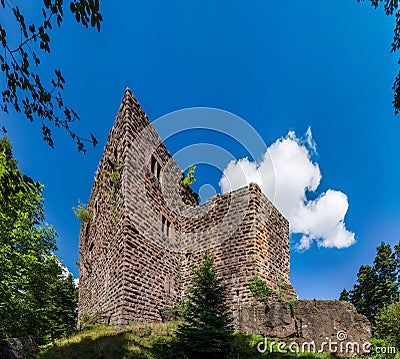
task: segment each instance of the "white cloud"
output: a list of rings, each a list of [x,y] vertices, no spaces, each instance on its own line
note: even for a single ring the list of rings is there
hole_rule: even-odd
[[[71,273],[72,277],[73,277],[73,273],[69,271],[68,267],[65,265],[59,260],[58,261],[58,262],[62,270],[62,276],[65,280]],[[79,278],[73,278],[73,283],[74,281],[75,286],[79,287]]]
[[[309,149],[312,150],[313,153],[316,153],[316,144],[312,137],[312,132],[310,127],[309,126],[306,132],[306,142],[308,146]]]
[[[253,182],[258,184],[266,195],[289,221],[291,233],[302,233],[302,237],[296,247],[301,250],[307,250],[314,240],[321,247],[345,248],[355,243],[355,235],[346,229],[344,219],[348,209],[348,197],[342,192],[330,189],[323,193],[317,198],[313,200],[307,200],[306,192],[316,192],[322,177],[318,164],[312,161],[311,155],[316,152],[316,144],[312,137],[312,129],[308,128],[304,139],[298,138],[294,131],[290,131],[286,137],[279,139],[268,148],[260,163],[250,161],[246,158],[230,162],[225,169],[219,183],[223,193],[231,191]]]

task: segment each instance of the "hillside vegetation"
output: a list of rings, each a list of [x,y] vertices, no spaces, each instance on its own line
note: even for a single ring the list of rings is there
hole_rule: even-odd
[[[103,326],[94,326],[69,338],[57,340],[54,346],[43,347],[37,359],[57,359],[61,358],[70,359],[131,359],[135,358],[146,359],[179,358],[185,358],[182,348],[175,335],[176,330],[181,322],[173,321],[174,322],[146,324],[142,323],[122,328]],[[334,357],[328,354],[318,354],[308,353],[290,354],[270,353],[260,354],[257,350],[257,344],[264,338],[235,332],[234,336],[231,359],[274,358],[314,358],[329,359]]]

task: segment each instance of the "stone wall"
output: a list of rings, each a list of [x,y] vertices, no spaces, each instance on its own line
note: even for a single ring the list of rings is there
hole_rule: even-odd
[[[289,299],[297,296],[290,282],[289,229],[287,221],[264,195],[255,183],[248,186],[224,195],[217,195],[204,205],[206,214],[197,219],[186,220],[182,229],[184,246],[191,249],[185,256],[184,269],[184,287],[186,287],[190,278],[190,270],[201,262],[201,257],[205,250],[211,252],[216,259],[215,263],[219,274],[224,278],[229,290],[229,298],[235,308],[238,302],[255,302],[248,285],[249,281],[256,275],[267,282],[268,286],[277,291],[281,281],[283,281],[284,290]]]
[[[170,156],[135,98],[127,91],[110,134],[99,166],[87,209],[92,219],[87,223],[83,224],[81,230],[80,255],[79,318],[85,313],[104,322],[122,325],[134,320],[150,321],[159,320],[159,308],[177,305],[180,287],[178,280],[180,258],[170,249],[177,248],[177,239],[174,234],[180,223],[165,200],[167,196],[163,196],[161,178],[168,181],[167,176],[157,178],[150,173],[152,154],[160,167],[165,168]],[[171,243],[165,244],[167,239],[161,230],[161,213],[171,222]],[[175,164],[174,179],[177,184],[182,177],[182,173]],[[172,191],[169,196],[175,196],[177,203],[180,196]],[[140,138],[140,132],[147,135]]]
[[[297,299],[297,295],[290,283],[290,254],[289,231],[289,223],[283,216],[263,194],[258,186],[254,186],[254,190],[256,194],[255,224],[256,256],[256,272],[259,277],[266,282],[269,287],[281,291],[280,295],[285,297],[286,300]]]
[[[256,275],[265,280],[274,290],[283,285],[288,297],[297,297],[290,283],[289,227],[287,221],[261,192],[258,186],[254,184],[227,194],[216,196],[203,205],[194,205],[194,193],[182,184],[183,174],[133,95],[128,89],[125,94],[114,125],[111,130],[97,173],[87,209],[91,219],[81,227],[80,256],[79,317],[86,313],[102,322],[122,325],[134,321],[161,321],[160,311],[164,308],[176,306],[182,298],[190,278],[191,269],[201,262],[202,255],[207,249],[215,256],[217,269],[229,288],[229,299],[234,310],[244,303],[256,303],[248,288],[248,281]]]
[[[329,351],[329,342],[333,351],[337,348],[336,354],[351,355],[358,353],[364,353],[364,349],[370,349],[369,345],[371,338],[371,325],[365,316],[358,314],[351,303],[334,300],[299,300],[291,305],[286,302],[273,302],[268,310],[263,304],[252,305],[243,304],[235,314],[235,323],[238,329],[245,332],[276,339],[277,342],[283,342],[288,345],[293,342],[297,342],[301,346],[306,343],[314,343],[315,353],[320,350]],[[365,342],[366,347],[362,348]]]
[[[224,279],[229,289],[229,299],[233,302],[240,300],[253,300],[247,284],[249,278],[255,275],[255,252],[254,229],[254,210],[250,201],[250,192],[248,188],[243,188],[229,194],[213,197],[204,207],[206,214],[199,218],[186,221],[182,230],[184,246],[188,249],[184,257],[183,289],[189,284],[192,268],[198,266],[201,261],[203,253],[207,250],[214,255],[219,275]],[[234,197],[242,205],[235,208],[231,205]],[[236,224],[234,220],[235,216],[240,216],[240,220]]]
[[[120,108],[116,121],[110,132],[104,153],[95,176],[95,181],[87,207],[91,220],[81,224],[80,239],[80,258],[78,263],[80,271],[79,286],[83,290],[79,290],[79,319],[84,313],[107,323],[122,324],[123,308],[124,308],[123,297],[124,265],[125,267],[124,254],[125,243],[124,232],[124,218],[122,184],[122,177],[125,169],[121,160],[124,156],[125,144],[119,140],[125,136],[125,122],[123,116],[124,102]]]
[[[0,340],[0,358],[5,359],[21,359],[34,357],[40,351],[32,336],[27,336],[29,337],[24,337],[16,338],[5,340]]]

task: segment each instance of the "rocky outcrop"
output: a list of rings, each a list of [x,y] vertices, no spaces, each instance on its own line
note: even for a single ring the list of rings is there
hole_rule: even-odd
[[[323,344],[327,342],[332,344],[332,346],[338,345],[338,353],[343,351],[351,353],[354,346],[354,351],[357,351],[357,344],[351,345],[351,343],[358,343],[358,351],[362,353],[369,349],[368,345],[371,339],[371,327],[370,323],[366,317],[357,313],[354,307],[351,303],[334,300],[304,300],[296,303],[294,307],[296,324],[298,337],[303,341],[307,341],[314,340],[317,348],[322,348]],[[339,351],[341,343],[344,349]],[[329,351],[329,348],[325,345],[325,351]]]
[[[29,357],[39,351],[37,346],[32,336],[27,337],[23,337],[0,341],[0,358],[5,359],[21,359]]]
[[[281,341],[287,345],[297,343],[294,347],[303,348],[307,350],[317,352],[322,351],[331,352],[341,355],[351,355],[367,352],[370,348],[369,344],[371,339],[371,325],[365,316],[358,314],[351,303],[334,300],[300,300],[291,304],[286,302],[274,302],[268,310],[263,304],[242,306],[237,313],[235,318],[238,330],[271,338],[277,338],[277,342]]]

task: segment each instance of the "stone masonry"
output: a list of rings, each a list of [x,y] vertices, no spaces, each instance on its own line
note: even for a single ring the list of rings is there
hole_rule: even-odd
[[[96,176],[95,181],[87,208],[90,215],[90,221],[83,223],[81,229],[80,254],[79,318],[85,313],[107,323],[122,325],[137,321],[161,321],[160,310],[178,305],[190,278],[191,269],[200,263],[201,257],[205,250],[209,250],[215,257],[218,270],[228,286],[230,303],[256,303],[249,290],[248,281],[256,275],[265,280],[270,287],[276,289],[283,281],[289,297],[297,297],[290,283],[289,225],[287,221],[261,192],[255,183],[225,195],[217,195],[203,205],[194,205],[196,194],[182,184],[183,175],[136,99],[128,89],[125,93],[115,123],[111,130]]]
[[[241,310],[258,304],[250,292],[248,282],[256,275],[277,291],[283,289],[288,300],[298,298],[290,282],[289,223],[265,196],[257,185],[253,184],[224,195],[217,195],[202,205],[197,205],[197,194],[183,184],[183,174],[169,152],[131,91],[127,88],[114,124],[111,130],[99,165],[87,208],[91,220],[82,223],[80,237],[79,319],[85,315],[107,324],[123,325],[140,321],[150,322],[161,321],[163,310],[177,306],[184,296],[192,268],[200,263],[203,252],[208,250],[215,256],[218,272],[228,286],[230,303],[235,315],[237,328],[252,332],[243,316],[246,310]],[[264,333],[258,322],[258,334]]]

